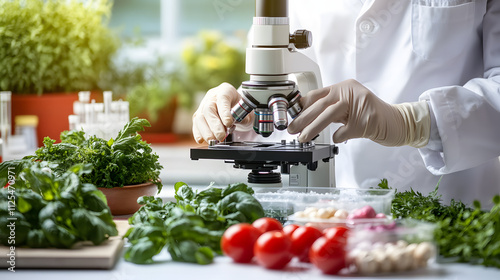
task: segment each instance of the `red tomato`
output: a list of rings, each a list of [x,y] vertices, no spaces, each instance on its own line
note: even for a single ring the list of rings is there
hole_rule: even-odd
[[[291,238],[292,233],[298,228],[299,228],[299,225],[294,224],[290,224],[283,227],[283,232],[288,236]]]
[[[254,246],[254,253],[258,264],[266,268],[271,269],[282,269],[289,263],[293,256],[290,251],[291,249],[292,243],[289,237],[281,231],[270,231],[262,234],[257,240]]]
[[[337,273],[346,266],[346,257],[345,244],[344,242],[340,242],[334,239],[329,239],[325,237],[319,237],[313,244],[310,250],[309,255],[311,262],[325,274],[335,274]]]
[[[261,232],[250,224],[246,223],[241,223],[234,225],[230,226],[224,233],[221,239],[221,248],[224,254],[232,258],[234,262],[242,263],[246,263],[251,262],[254,255],[253,250],[254,245],[257,239],[261,234]]]
[[[263,233],[274,230],[282,230],[283,228],[282,224],[277,220],[273,218],[265,217],[255,220],[251,225],[258,229]]]
[[[296,256],[298,256],[301,262],[309,262],[309,250],[312,245],[314,241],[322,236],[322,232],[316,228],[309,226],[301,226],[294,231],[291,236],[292,244],[292,248],[291,252]]]
[[[326,238],[331,239],[337,239],[335,240],[346,242],[349,230],[348,228],[341,226],[337,226],[339,227],[334,227],[325,229],[323,230],[323,234]]]

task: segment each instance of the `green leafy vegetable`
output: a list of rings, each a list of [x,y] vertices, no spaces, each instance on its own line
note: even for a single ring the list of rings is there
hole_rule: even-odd
[[[159,162],[159,157],[137,132],[143,130],[145,126],[150,126],[149,122],[144,119],[133,118],[130,122],[126,124],[115,139],[106,140],[93,136],[86,138],[83,131],[68,131],[61,133],[61,143],[55,144],[55,140],[45,137],[44,146],[38,149],[33,156],[26,157],[22,160],[8,162],[0,164],[0,185],[4,185],[7,181],[7,171],[9,167],[18,172],[29,165],[34,161],[45,161],[50,162],[50,168],[54,173],[59,175],[65,172],[72,166],[76,164],[91,164],[93,168],[92,172],[81,173],[81,179],[83,183],[90,183],[100,187],[110,188],[138,184],[150,181],[154,182],[158,187],[160,193],[162,185],[159,178],[161,168],[163,168]]]
[[[14,185],[0,190],[0,243],[4,245],[15,245],[9,242],[10,229],[6,226],[10,223],[9,218],[15,218],[16,228],[15,246],[71,248],[76,242],[89,240],[96,245],[100,244],[111,236],[117,235],[117,230],[109,209],[103,199],[103,194],[94,185],[81,182],[80,177],[91,172],[91,165],[83,164],[72,166],[65,172],[59,175],[54,174],[50,168],[51,164],[44,162],[32,162],[30,166],[25,168],[16,174]],[[16,208],[9,207],[9,201],[15,202]]]
[[[435,232],[435,236],[439,249],[440,255],[447,258],[455,258],[459,262],[465,262],[500,268],[500,195],[493,197],[494,206],[488,211],[481,210],[481,206],[479,202],[475,200],[473,208],[466,206],[463,202],[452,200],[449,205],[442,204],[441,197],[438,193],[438,185],[435,190],[430,193],[426,196],[412,189],[404,192],[396,192],[392,205],[392,213],[394,217],[401,218],[411,218],[436,223],[437,229]],[[385,189],[389,188],[387,181],[384,178],[378,186]]]
[[[94,0],[90,1],[72,0],[63,1],[51,0],[9,0],[0,2],[0,90],[8,90],[19,93],[69,92],[90,89],[96,89],[103,74],[110,70],[113,57],[120,45],[120,40],[116,33],[108,27],[112,9],[113,1],[107,0]]]
[[[176,202],[163,202],[160,198],[148,197],[142,197],[138,199],[138,203],[143,205],[129,220],[131,227],[125,236],[131,244],[125,253],[125,260],[136,263],[153,263],[153,258],[166,246],[174,262],[178,261],[205,264],[211,263],[215,254],[221,254],[220,240],[225,230],[232,224],[244,222],[250,223],[264,216],[264,212],[259,202],[252,196],[253,190],[243,184],[230,185],[224,189],[210,187],[197,193],[185,183],[179,182],[174,185]]]

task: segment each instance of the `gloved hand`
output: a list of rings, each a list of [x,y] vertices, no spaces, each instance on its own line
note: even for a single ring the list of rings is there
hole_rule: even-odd
[[[192,129],[194,138],[197,143],[207,142],[215,139],[221,141],[226,137],[227,129],[233,126],[235,123],[230,111],[233,106],[237,104],[241,97],[235,88],[231,85],[227,83],[222,83],[222,84],[209,90],[203,99],[193,117],[193,127]],[[250,114],[241,122],[237,125],[242,129],[247,129],[253,126],[253,114]]]
[[[343,123],[333,136],[334,143],[338,143],[355,138],[368,138],[385,146],[399,146],[408,145],[419,148],[425,146],[428,142],[430,134],[430,112],[426,101],[391,105],[380,99],[356,80],[347,80],[331,86],[311,91],[301,100],[303,111],[288,127],[288,131],[292,134],[300,132],[299,142],[308,142],[332,122]]]

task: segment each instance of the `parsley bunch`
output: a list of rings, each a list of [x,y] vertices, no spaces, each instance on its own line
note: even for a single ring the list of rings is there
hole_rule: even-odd
[[[163,168],[158,161],[159,157],[137,132],[143,130],[145,126],[150,126],[149,122],[144,119],[133,118],[118,134],[116,138],[108,141],[91,135],[87,140],[83,131],[66,131],[61,134],[61,143],[55,144],[55,140],[45,137],[44,146],[38,149],[34,156],[28,156],[24,160],[46,161],[57,164],[53,170],[57,174],[63,172],[73,165],[80,163],[90,163],[93,167],[92,172],[82,175],[82,182],[91,183],[99,187],[111,188],[137,184],[152,181],[158,186],[158,193],[161,189],[162,185],[159,179],[160,171]]]
[[[446,258],[454,258],[459,262],[464,262],[496,267],[500,268],[500,194],[493,197],[494,206],[489,211],[481,210],[481,206],[479,202],[475,201],[472,208],[459,201],[451,200],[450,205],[444,205],[441,201],[441,197],[438,193],[438,185],[435,190],[430,193],[426,196],[411,189],[408,191],[400,192],[396,191],[391,210],[394,217],[399,218],[411,218],[436,223],[437,227],[435,234],[435,238],[439,248],[440,255]],[[387,180],[383,179],[379,185],[380,188],[389,189]]]

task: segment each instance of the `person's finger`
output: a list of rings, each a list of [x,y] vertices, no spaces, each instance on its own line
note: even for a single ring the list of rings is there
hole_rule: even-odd
[[[214,90],[220,91],[217,94],[216,103],[218,114],[224,126],[231,127],[234,123],[234,119],[231,114],[231,109],[236,103],[238,99],[239,95],[235,88],[231,85],[227,83],[223,83],[218,87]]]
[[[205,140],[208,144],[208,141],[212,139],[216,139],[216,137],[215,137],[202,114],[196,114],[193,118],[193,135],[197,143],[201,143]]]
[[[301,112],[298,117],[293,120],[288,127],[288,133],[293,134],[300,132],[307,126],[311,124],[330,104],[329,104],[321,99],[316,102]]]
[[[318,100],[328,95],[330,91],[330,87],[324,87],[326,88],[317,89],[309,91],[305,96],[301,97],[300,102],[301,105],[303,110],[307,109],[309,107],[313,104]]]
[[[206,106],[203,109],[203,115],[210,130],[217,140],[222,141],[226,136],[226,128],[223,124],[221,119],[220,119],[217,111],[217,107],[215,101],[211,101],[213,102],[207,102]]]
[[[341,122],[344,120],[347,109],[346,110],[347,104],[339,102],[325,108],[317,118],[316,118],[302,130],[298,140],[301,142],[306,142],[310,141],[317,135],[327,127],[333,122]]]
[[[194,138],[197,143],[200,144],[204,141],[203,137],[200,132],[198,128],[198,127],[197,123],[193,121],[192,131],[193,135]],[[193,119],[195,119],[194,117]]]
[[[351,127],[348,123],[347,125],[342,126],[333,134],[332,139],[334,143],[341,143],[346,141],[350,139],[356,138],[360,138],[359,136],[355,135],[355,131],[352,126]]]

